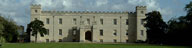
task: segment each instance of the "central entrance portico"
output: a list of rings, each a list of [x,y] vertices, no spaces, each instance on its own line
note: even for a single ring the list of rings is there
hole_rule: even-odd
[[[80,42],[93,42],[93,30],[92,26],[88,25],[84,25],[80,27]]]

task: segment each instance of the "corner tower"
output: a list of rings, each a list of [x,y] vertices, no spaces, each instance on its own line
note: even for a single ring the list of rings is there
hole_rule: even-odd
[[[36,19],[40,19],[41,13],[41,5],[38,5],[34,4],[30,6],[30,11],[31,17],[31,21],[34,21]],[[35,37],[34,36],[30,36],[30,39],[33,43],[35,41]],[[37,35],[37,42],[40,42],[40,35]]]
[[[128,16],[129,20],[130,23],[128,27],[129,31],[128,30],[129,33],[128,38],[130,43],[138,42],[142,41],[146,41],[146,28],[144,26],[144,19],[146,18],[145,13],[146,15],[146,9],[147,11],[146,6],[136,6],[136,10],[135,13],[128,13],[129,17]]]
[[[147,37],[146,33],[147,34],[146,32],[146,28],[144,27],[145,21],[144,20],[146,17],[147,7],[145,6],[136,6],[136,25],[137,23],[136,27],[137,31],[136,29],[136,42],[145,41],[146,41]]]
[[[36,19],[40,19],[41,11],[41,5],[33,4],[32,4],[30,8],[32,9],[30,9],[31,11],[31,21],[35,20]]]

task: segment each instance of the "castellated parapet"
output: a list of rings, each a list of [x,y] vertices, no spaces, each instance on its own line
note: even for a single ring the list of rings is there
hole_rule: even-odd
[[[33,8],[36,9],[41,9],[41,5],[39,4],[32,4],[31,7],[32,10]]]
[[[110,11],[105,12],[107,11],[40,11],[43,13],[81,13],[85,14],[83,13],[88,14],[90,13],[95,14],[121,14],[125,13],[134,14],[136,12],[130,12],[124,11],[120,12],[122,11],[117,12],[116,10],[115,12],[113,11],[108,12]]]
[[[147,7],[145,6],[136,6],[136,10],[146,10]]]
[[[39,4],[32,4],[31,7],[31,9],[40,9],[42,10],[41,13],[92,13],[97,14],[97,13],[101,14],[99,13],[112,14],[120,14],[124,13],[133,14],[137,12],[133,12],[123,11],[43,11],[41,8],[41,5]],[[146,6],[137,6],[137,8],[146,8]]]

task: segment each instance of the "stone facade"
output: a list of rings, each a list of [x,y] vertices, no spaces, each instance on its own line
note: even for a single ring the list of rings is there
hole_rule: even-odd
[[[90,11],[42,11],[41,6],[42,5],[31,5],[31,21],[35,20],[36,19],[43,21],[45,26],[44,27],[48,30],[49,34],[45,35],[44,37],[40,37],[40,35],[38,35],[37,40],[37,42],[120,42],[124,43],[127,42],[146,41],[146,29],[143,25],[144,21],[143,20],[145,17],[146,10],[146,6],[137,6],[136,8],[136,12],[102,12],[98,11],[94,12]],[[35,40],[34,36],[31,36],[30,40],[32,41],[36,41]]]

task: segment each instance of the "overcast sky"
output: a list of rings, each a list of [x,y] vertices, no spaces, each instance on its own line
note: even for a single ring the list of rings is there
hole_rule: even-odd
[[[41,4],[43,10],[48,10],[65,11],[128,11],[132,12],[135,11],[135,6],[147,6],[147,11],[150,12],[154,10],[156,10],[160,11],[163,17],[164,21],[167,21],[171,19],[172,18],[174,18],[185,15],[187,13],[184,10],[185,5],[189,3],[191,0],[0,0],[0,14],[5,17],[9,17],[13,19],[18,25],[23,25],[26,29],[26,25],[30,22],[30,8],[29,8],[31,4]]]

